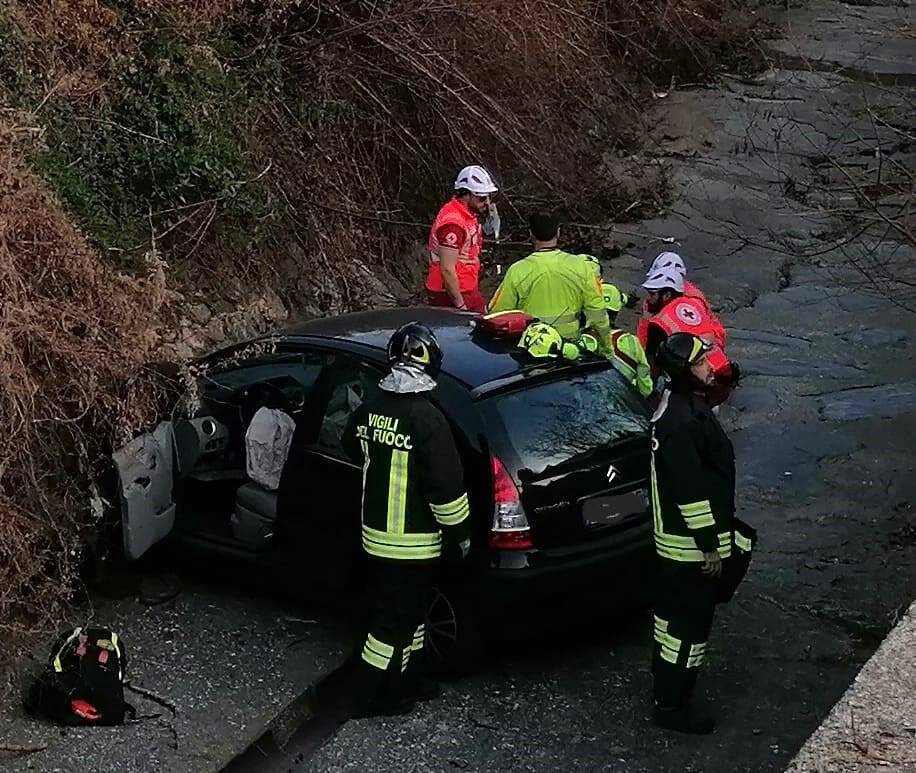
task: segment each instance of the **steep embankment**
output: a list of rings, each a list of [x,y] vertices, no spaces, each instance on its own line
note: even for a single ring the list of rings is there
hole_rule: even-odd
[[[5,635],[48,621],[65,598],[79,560],[82,533],[105,509],[92,487],[113,442],[153,419],[163,385],[145,364],[158,360],[174,360],[297,314],[329,313],[406,299],[420,284],[423,229],[458,166],[480,159],[497,171],[507,194],[504,211],[510,222],[534,202],[547,202],[578,218],[624,212],[634,216],[658,206],[664,169],[638,155],[642,137],[640,100],[656,86],[707,77],[724,58],[740,59],[754,16],[735,0],[690,0],[600,3],[589,0],[418,3],[204,0],[6,0],[0,4],[0,175],[0,422],[6,441],[0,455],[0,625]]]

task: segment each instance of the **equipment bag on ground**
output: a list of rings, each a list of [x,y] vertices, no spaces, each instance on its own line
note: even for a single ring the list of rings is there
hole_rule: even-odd
[[[27,687],[24,704],[28,713],[69,725],[117,725],[123,723],[126,716],[135,716],[134,708],[125,702],[123,683],[127,659],[123,642],[116,632],[104,628],[78,627],[63,632],[53,645],[46,665]]]

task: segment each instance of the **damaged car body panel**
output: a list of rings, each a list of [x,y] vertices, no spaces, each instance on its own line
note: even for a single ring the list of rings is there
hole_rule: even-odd
[[[119,477],[122,512],[123,541],[125,554],[131,560],[138,559],[154,545],[169,535],[175,524],[176,507],[173,497],[174,473],[174,435],[172,423],[167,421],[159,424],[152,432],[139,436],[123,447],[115,451],[112,455]]]

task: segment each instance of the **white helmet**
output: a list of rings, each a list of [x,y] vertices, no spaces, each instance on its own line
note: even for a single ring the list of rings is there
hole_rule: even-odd
[[[498,188],[494,183],[490,174],[484,167],[477,165],[472,165],[462,169],[457,178],[454,186],[455,190],[461,189],[465,189],[476,195],[486,195],[498,192]]]
[[[670,269],[679,273],[682,278],[686,278],[687,272],[686,266],[681,256],[674,252],[667,251],[659,254],[653,262],[649,270],[650,275],[665,269]]]
[[[642,287],[648,290],[655,291],[668,289],[673,290],[679,293],[683,293],[684,289],[684,276],[676,267],[670,266],[657,269],[650,268]]]

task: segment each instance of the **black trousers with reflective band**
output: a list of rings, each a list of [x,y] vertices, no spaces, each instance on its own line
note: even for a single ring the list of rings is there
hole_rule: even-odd
[[[683,563],[657,557],[657,583],[654,613],[653,652],[652,664],[654,681],[653,694],[656,705],[666,708],[673,708],[686,705],[691,698],[699,670],[705,660],[708,639],[712,624],[719,588],[719,582],[702,575],[699,563]]]
[[[424,620],[431,597],[433,581],[438,562],[386,561],[369,557],[368,584],[370,596],[369,624],[366,635],[358,645],[351,660],[353,697],[357,709],[379,703],[396,702],[410,695],[411,684],[421,659],[425,632]]]

